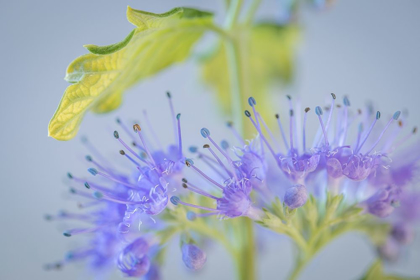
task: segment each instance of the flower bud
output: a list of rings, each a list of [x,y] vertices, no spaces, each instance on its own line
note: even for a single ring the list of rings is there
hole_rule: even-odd
[[[150,261],[147,255],[146,255],[149,249],[148,243],[142,238],[138,238],[126,247],[124,249],[120,254],[117,261],[117,265],[119,270],[123,272],[125,276],[130,277],[138,277],[143,276],[149,271],[150,265]]]
[[[399,223],[394,225],[391,231],[391,235],[398,243],[403,244],[407,244],[411,242],[414,238],[414,234],[413,229],[407,224],[403,223]]]
[[[294,209],[302,206],[306,203],[308,196],[307,191],[304,185],[299,184],[294,186],[287,189],[284,198],[284,202],[290,209]]]
[[[207,258],[205,252],[203,252],[200,248],[193,244],[189,244],[185,243],[187,244],[182,245],[182,257],[183,261],[187,267],[188,268],[192,270],[197,270],[201,269],[204,265],[206,261]]]

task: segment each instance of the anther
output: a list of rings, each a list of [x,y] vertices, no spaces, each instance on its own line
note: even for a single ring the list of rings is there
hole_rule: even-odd
[[[103,193],[99,191],[94,191],[92,194],[94,198],[99,199],[103,198]]]
[[[201,132],[201,134],[204,138],[208,138],[206,137],[210,136],[210,131],[206,128],[202,128],[200,132]]]
[[[377,121],[379,118],[380,120],[381,115],[380,111],[377,111],[376,116]]]
[[[306,113],[310,111],[310,108],[308,107],[306,108],[305,108],[304,112],[305,110],[305,114]]]
[[[290,95],[286,95],[286,97],[289,99],[287,100],[291,100],[291,96]]]
[[[179,112],[176,117],[178,121],[180,119],[181,115]]]
[[[193,164],[194,166],[194,162],[190,159],[187,159],[185,162],[185,163],[187,166],[188,167],[192,166]]]
[[[71,233],[67,231],[65,231],[64,233],[63,231],[63,235],[66,237],[71,237]]]
[[[139,124],[134,124],[133,126],[133,130],[136,132],[141,131],[141,128]]]
[[[125,151],[124,150],[120,150],[119,152],[121,155],[125,155]]]
[[[188,187],[186,183],[183,183],[182,186],[184,189],[187,189]]]
[[[207,149],[211,147],[210,146],[209,144],[205,144],[204,143],[203,148]]]
[[[191,146],[190,145],[189,150],[191,153],[196,153],[198,149],[197,148],[196,146]]]
[[[187,219],[191,221],[195,220],[196,218],[196,214],[194,212],[190,211],[188,211],[187,214]]]
[[[319,116],[323,114],[323,112],[320,106],[317,106],[315,109],[315,113]]]
[[[292,110],[290,110],[289,113],[291,117],[294,115],[294,111]]]
[[[336,99],[336,95],[333,93],[331,93],[332,98],[335,99]]]
[[[88,156],[85,156],[85,159],[89,162],[93,161],[92,160],[92,157],[90,155],[86,155]]]
[[[251,107],[254,107],[252,106],[256,105],[256,101],[253,97],[249,97],[248,102]]]
[[[95,176],[99,173],[98,172],[95,168],[89,168],[88,171],[89,172],[93,175]]]
[[[121,122],[122,121],[118,118],[116,118],[116,121],[119,125]]]
[[[350,102],[347,96],[345,96],[343,100],[344,105],[348,107],[350,106]]]
[[[84,186],[88,189],[90,189],[90,186],[87,181],[86,183],[85,181]]]
[[[168,98],[171,98],[171,94],[168,90],[166,93],[166,94]]]
[[[182,178],[182,182],[187,183],[188,182],[186,178]]]
[[[403,123],[400,119],[398,122],[399,127],[402,127],[403,125]]]
[[[251,117],[251,113],[247,110],[244,111],[246,112],[244,112],[247,117]]]
[[[359,115],[363,114],[362,113],[362,110],[360,109],[357,110]]]
[[[412,132],[414,135],[417,131],[417,127],[414,127]]]
[[[44,214],[44,219],[48,221],[52,220],[53,219],[52,215],[46,214],[45,216]]]
[[[71,173],[69,172],[68,171],[67,176],[69,179],[73,179],[73,177]]]
[[[113,134],[116,139],[119,139],[119,133],[116,131],[115,130]]]
[[[394,113],[393,118],[394,120],[398,120],[399,116],[400,118],[401,111],[398,111]]]
[[[229,127],[232,127],[233,126],[233,122],[231,121],[229,121],[225,124]]]
[[[179,205],[177,204],[180,202],[180,198],[176,196],[172,196],[170,199],[171,203],[175,205]]]

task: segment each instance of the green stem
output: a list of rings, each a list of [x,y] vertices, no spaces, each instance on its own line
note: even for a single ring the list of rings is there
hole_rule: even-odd
[[[243,85],[241,77],[241,69],[239,53],[237,44],[235,39],[226,42],[227,57],[228,61],[228,66],[230,81],[230,94],[231,98],[230,102],[232,107],[232,113],[235,125],[239,131],[244,132],[244,127],[242,113],[243,109],[242,106],[241,91],[243,94]]]
[[[256,279],[255,256],[256,252],[255,251],[255,242],[254,229],[254,225],[252,220],[248,218],[243,218],[242,224],[244,228],[244,233],[243,231],[244,238],[242,238],[242,243],[240,248],[238,264],[238,278],[242,280],[252,280]]]
[[[300,259],[296,260],[295,265],[290,276],[289,275],[289,280],[294,280],[298,279],[298,277],[310,259],[311,258],[302,258],[304,259]]]
[[[236,23],[238,19],[240,12],[241,7],[243,3],[243,0],[232,0],[230,4],[225,22],[224,26],[225,26],[226,29],[232,29]]]
[[[262,0],[253,0],[247,12],[245,17],[245,21],[244,21],[246,25],[250,25],[252,22],[260,4],[261,4]]]

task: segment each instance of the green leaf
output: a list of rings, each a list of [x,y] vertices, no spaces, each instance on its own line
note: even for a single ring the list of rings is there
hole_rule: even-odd
[[[238,30],[233,30],[230,35],[238,41],[239,55],[242,67],[241,73],[247,92],[257,99],[260,108],[265,108],[260,112],[264,115],[271,111],[267,108],[272,108],[272,103],[268,96],[269,87],[275,82],[287,83],[291,79],[298,35],[298,31],[297,27],[290,25],[286,27],[267,23],[254,26],[251,30],[242,28]],[[231,99],[230,96],[230,85],[227,53],[224,41],[221,41],[213,53],[206,57],[202,61],[202,74],[203,80],[217,92],[217,95],[225,111],[229,112]],[[242,104],[246,104],[248,96],[242,96]],[[269,119],[273,119],[271,115]]]
[[[87,45],[85,46],[91,53],[79,57],[69,65],[65,79],[72,84],[66,90],[56,111],[49,124],[49,136],[59,140],[69,140],[75,136],[85,113],[90,110],[96,113],[105,113],[115,109],[121,104],[123,93],[140,80],[152,75],[178,62],[185,60],[189,55],[192,47],[213,24],[213,16],[209,13],[187,8],[177,8],[163,14],[155,14],[137,10],[127,7],[127,19],[137,27],[122,41],[113,45],[103,46]]]

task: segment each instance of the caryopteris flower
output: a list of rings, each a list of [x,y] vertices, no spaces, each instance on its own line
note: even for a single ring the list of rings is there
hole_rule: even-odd
[[[404,135],[406,116],[399,111],[384,119],[379,111],[375,112],[371,106],[353,111],[348,97],[344,97],[342,104],[336,104],[337,96],[331,93],[331,104],[323,109],[317,105],[313,111],[308,107],[302,110],[301,104],[288,96],[287,127],[279,114],[275,114],[278,130],[277,137],[258,112],[256,100],[252,97],[247,100],[252,110],[246,110],[245,115],[255,132],[255,139],[245,141],[231,123],[227,124],[237,145],[231,145],[225,140],[217,142],[206,127],[199,131],[206,141],[201,149],[190,145],[191,157],[185,157],[181,135],[180,114],[176,114],[170,101],[175,141],[164,150],[145,115],[147,135],[139,124],[134,124],[132,132],[123,121],[117,121],[126,135],[122,136],[115,130],[114,137],[123,148],[120,152],[132,166],[124,175],[106,161],[88,141],[84,141],[94,155],[85,157],[92,166],[87,171],[96,178],[85,179],[68,174],[72,184],[71,193],[84,200],[79,207],[90,211],[84,214],[62,212],[55,216],[46,216],[50,220],[79,220],[88,226],[65,230],[64,237],[85,234],[91,238],[86,247],[69,252],[64,260],[47,268],[58,267],[77,260],[86,260],[94,271],[102,271],[116,265],[124,276],[159,280],[164,245],[177,233],[188,237],[188,241],[181,240],[182,262],[191,270],[198,270],[205,264],[207,256],[202,249],[208,239],[217,239],[227,246],[235,257],[239,254],[228,244],[237,242],[229,220],[243,216],[276,232],[285,234],[292,238],[303,252],[302,258],[309,257],[327,243],[338,231],[359,230],[380,236],[372,236],[379,256],[387,260],[395,260],[401,253],[402,247],[413,240],[413,226],[420,218],[420,195],[415,186],[419,168],[420,151],[418,146],[398,155],[399,150],[416,134],[416,128]],[[310,118],[315,118],[318,131],[311,138],[306,131]],[[225,240],[231,236],[234,240]]]

